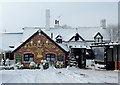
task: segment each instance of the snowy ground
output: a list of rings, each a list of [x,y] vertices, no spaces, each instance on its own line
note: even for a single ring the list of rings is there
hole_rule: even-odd
[[[0,81],[0,83],[118,83],[118,71],[109,71],[101,70],[103,71],[93,70],[88,69],[90,70],[88,70],[71,67],[70,68],[66,68],[60,69],[50,68],[46,70],[38,70],[40,69],[34,70],[25,69],[23,70],[1,70],[0,73],[0,77],[1,78],[2,75],[2,79],[0,79]]]

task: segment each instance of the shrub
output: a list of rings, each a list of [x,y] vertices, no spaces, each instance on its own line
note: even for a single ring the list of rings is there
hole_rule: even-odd
[[[32,69],[36,69],[36,66],[29,66],[31,70]]]
[[[56,68],[63,68],[64,66],[63,62],[59,61],[57,61],[56,66],[55,64]]]
[[[16,65],[17,69],[23,69],[24,68],[23,64],[21,65]]]
[[[31,70],[32,69],[36,69],[37,68],[35,62],[31,62],[29,66]]]
[[[45,60],[41,60],[41,65],[39,65],[43,67],[43,69],[48,69],[49,67],[49,63]]]
[[[11,69],[7,66],[3,69],[8,70],[9,70]]]
[[[48,69],[49,67],[49,63],[47,62],[45,63],[43,63],[43,69]]]

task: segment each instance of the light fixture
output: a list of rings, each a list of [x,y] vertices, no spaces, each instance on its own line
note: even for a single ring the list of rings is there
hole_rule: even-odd
[[[45,42],[48,43],[48,40]]]
[[[40,45],[40,40],[38,42]]]
[[[33,44],[33,41],[29,42],[32,44]]]
[[[86,55],[89,55],[88,51],[87,53],[86,51]]]

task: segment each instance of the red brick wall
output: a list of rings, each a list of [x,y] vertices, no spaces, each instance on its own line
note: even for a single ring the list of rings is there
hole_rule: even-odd
[[[65,53],[58,47],[52,42],[51,41],[47,39],[47,37],[42,34],[40,35],[38,34],[36,35],[24,45],[18,50],[14,53],[14,58],[16,61],[16,55],[19,54],[22,56],[22,63],[24,63],[24,54],[26,53],[30,53],[34,54],[34,62],[36,63],[40,63],[41,61],[41,59],[46,59],[46,54],[51,53],[56,55],[56,60],[57,62],[57,57],[60,53],[61,54],[64,56],[64,60],[63,58],[64,62],[65,65]],[[39,53],[40,54],[44,57],[40,58],[37,57]],[[40,39],[40,44],[38,44],[38,42]],[[31,41],[33,41],[33,44],[31,44]],[[48,43],[45,42],[48,41]]]

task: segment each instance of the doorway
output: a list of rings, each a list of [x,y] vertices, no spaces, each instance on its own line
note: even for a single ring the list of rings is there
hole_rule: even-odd
[[[73,48],[72,50],[72,54],[73,53],[76,60],[78,64],[79,69],[80,68],[84,68],[86,64],[86,60],[84,52],[84,49],[77,48]]]
[[[106,59],[106,69],[109,70],[114,70],[115,68],[115,63],[113,59],[113,49],[111,48],[107,48],[107,52],[106,50],[107,54]]]

